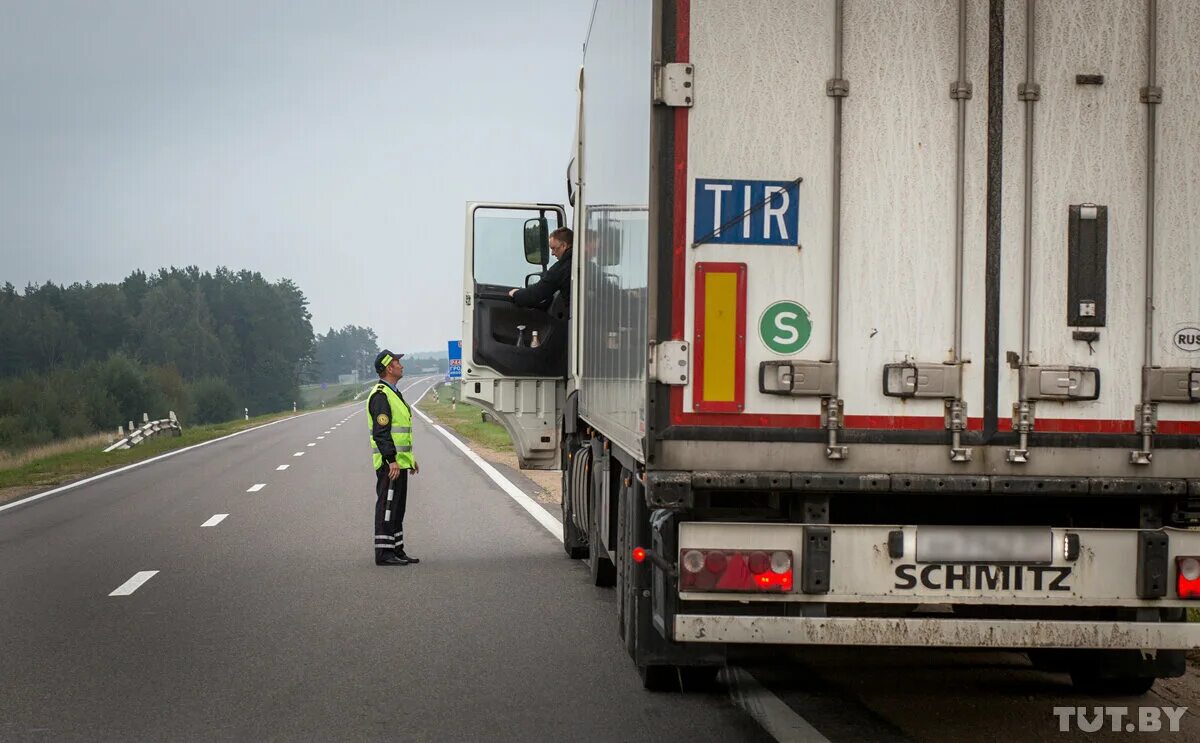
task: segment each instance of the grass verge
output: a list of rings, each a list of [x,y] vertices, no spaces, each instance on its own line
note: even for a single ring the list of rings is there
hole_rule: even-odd
[[[299,407],[307,409],[320,409],[322,405],[329,406],[352,400],[354,395],[367,389],[373,380],[365,379],[359,383],[341,385],[335,384],[328,385],[323,390],[319,385],[300,389]]]
[[[180,437],[154,437],[135,447],[106,454],[100,450],[106,446],[106,440],[90,443],[88,438],[63,443],[64,450],[49,447],[41,457],[29,452],[12,458],[12,466],[0,466],[0,488],[53,486],[110,469],[140,461],[177,449],[200,443],[248,428],[295,415],[289,411],[223,423],[185,428]]]
[[[463,437],[495,451],[512,452],[513,448],[510,437],[502,425],[482,420],[482,409],[474,405],[464,402],[452,403],[457,394],[457,385],[441,383],[429,391],[422,399],[419,406],[422,411],[458,433]]]

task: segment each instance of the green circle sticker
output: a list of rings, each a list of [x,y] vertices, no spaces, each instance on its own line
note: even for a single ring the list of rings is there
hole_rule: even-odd
[[[774,303],[767,307],[760,318],[759,331],[762,342],[773,353],[784,355],[794,354],[805,348],[811,339],[812,325],[810,314],[804,306],[792,301],[785,300]]]

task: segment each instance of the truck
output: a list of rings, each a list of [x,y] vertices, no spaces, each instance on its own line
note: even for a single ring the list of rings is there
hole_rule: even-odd
[[[913,646],[1010,649],[1028,653],[1036,665],[1067,672],[1081,691],[1137,694],[1184,670],[1186,651],[1200,646],[1200,625],[1187,618],[1200,604],[1200,165],[1199,4],[1188,0],[1116,0],[1093,6],[1062,0],[819,0],[596,0],[584,47],[565,203],[474,202],[466,205],[462,396],[491,412],[511,433],[522,468],[562,469],[562,540],[569,557],[586,561],[595,584],[615,588],[618,634],[648,688],[702,684],[743,645]],[[518,307],[508,293],[538,281],[547,266],[547,234],[563,225],[574,228],[571,294],[547,309]]]

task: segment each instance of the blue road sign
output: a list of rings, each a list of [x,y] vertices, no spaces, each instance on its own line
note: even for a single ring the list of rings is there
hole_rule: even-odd
[[[767,181],[712,179],[695,180],[693,240],[697,243],[794,246],[799,244],[798,228],[799,216],[799,181]]]
[[[448,357],[449,361],[448,374],[448,379],[461,379],[462,375],[462,340],[452,340],[448,342]]]

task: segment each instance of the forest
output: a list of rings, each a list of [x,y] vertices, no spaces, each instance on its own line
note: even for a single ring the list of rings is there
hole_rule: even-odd
[[[18,448],[110,429],[148,413],[153,420],[174,410],[184,425],[220,422],[240,416],[246,408],[252,416],[291,409],[301,383],[325,381],[349,370],[348,360],[373,356],[375,335],[370,329],[351,326],[314,337],[306,296],[289,278],[271,282],[257,272],[170,267],[151,274],[136,270],[119,283],[26,286],[21,292],[8,282],[0,290],[0,448]]]

